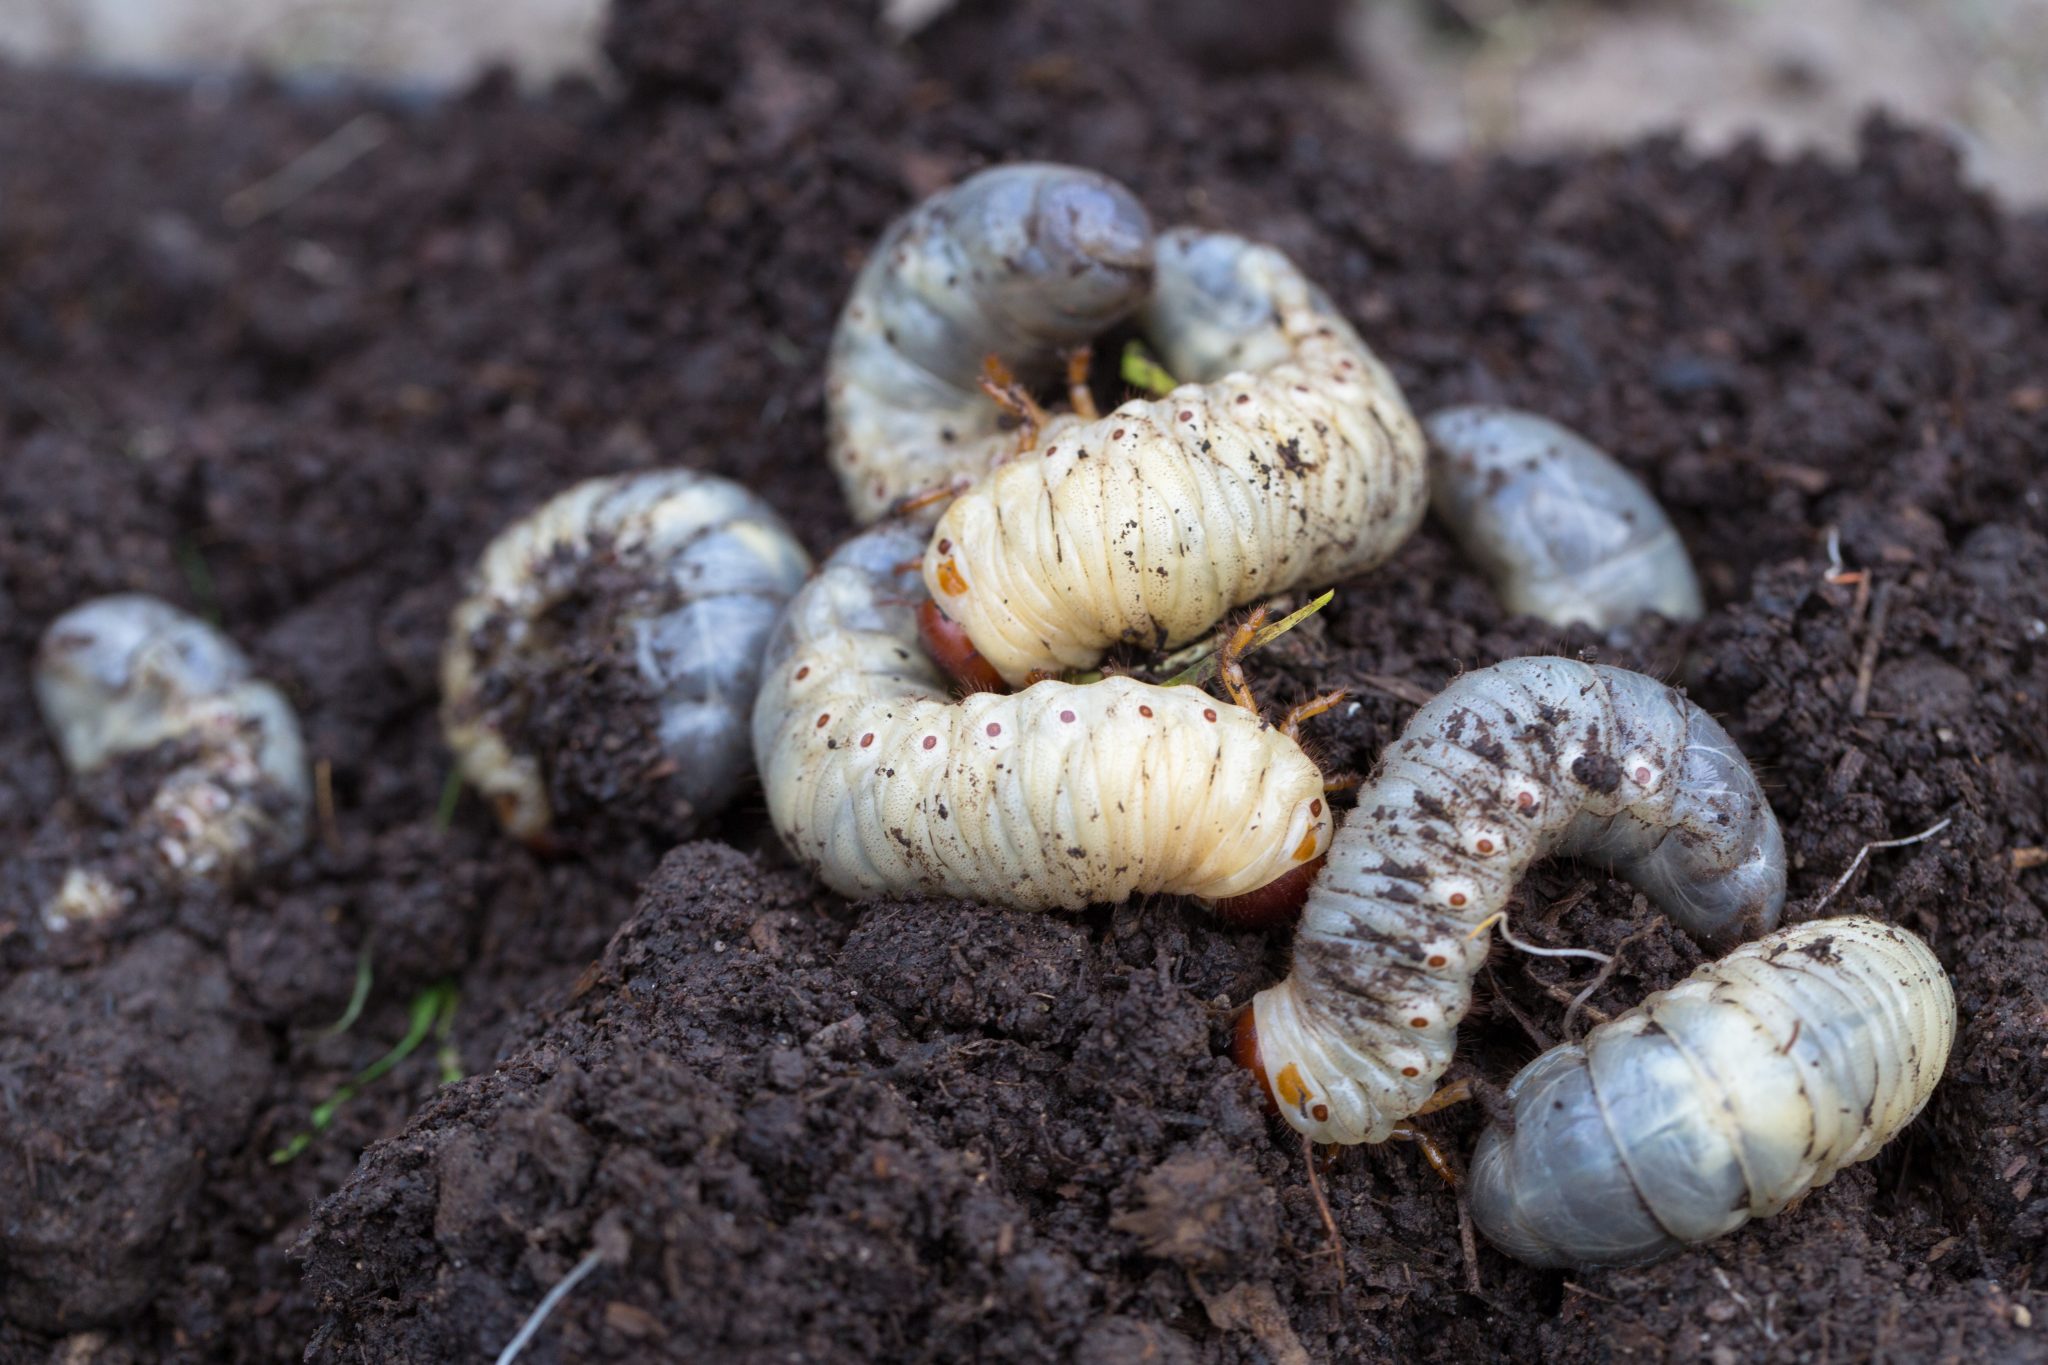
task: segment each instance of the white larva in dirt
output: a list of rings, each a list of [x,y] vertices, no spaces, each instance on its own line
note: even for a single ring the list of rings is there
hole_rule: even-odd
[[[959,700],[919,647],[915,617],[920,594],[912,564],[923,533],[891,524],[845,544],[793,601],[769,651],[754,717],[754,743],[774,825],[795,856],[835,890],[849,897],[915,894],[967,897],[1023,908],[1075,908],[1152,892],[1222,899],[1253,891],[1312,863],[1326,848],[1331,825],[1319,770],[1295,743],[1251,713],[1188,686],[1160,687],[1117,676],[1083,686],[1044,681],[1015,694],[976,693]]]
[[[1604,630],[1624,626],[1649,611],[1680,621],[1697,620],[1703,609],[1700,587],[1688,552],[1663,509],[1646,487],[1611,456],[1571,431],[1538,415],[1504,407],[1473,405],[1439,411],[1424,423],[1433,450],[1430,474],[1432,506],[1469,555],[1488,575],[1506,607],[1562,626],[1582,622]]]
[[[546,776],[548,756],[519,751],[509,734],[544,685],[558,644],[547,614],[573,594],[604,589],[627,597],[615,618],[656,711],[659,743],[676,770],[667,779],[698,816],[712,814],[729,800],[750,771],[747,725],[766,641],[782,606],[809,573],[809,559],[778,516],[761,499],[729,481],[695,471],[673,469],[595,478],[573,486],[500,533],[481,555],[463,601],[454,610],[442,661],[443,728],[464,777],[489,799],[506,831],[528,842],[546,843],[554,819]]]
[[[999,430],[1000,411],[979,388],[985,357],[996,355],[1026,383],[1045,379],[1062,350],[1084,344],[1138,308],[1152,283],[1153,232],[1144,209],[1125,187],[1096,172],[1047,163],[994,166],[928,198],[884,231],[840,315],[827,363],[829,454],[856,519],[866,524],[886,515],[899,500],[978,474],[1015,447],[1015,436]]]
[[[1719,723],[1667,685],[1626,670],[1545,657],[1510,660],[1459,678],[1417,712],[1364,788],[1311,889],[1295,939],[1292,974],[1260,993],[1239,1021],[1238,1056],[1258,1073],[1287,1121],[1320,1143],[1379,1142],[1427,1100],[1448,1064],[1490,936],[1473,932],[1500,909],[1531,863],[1559,853],[1608,867],[1643,891],[1676,922],[1699,937],[1718,941],[1775,925],[1785,896],[1785,851],[1779,825],[1749,767]]]
[[[1426,507],[1426,462],[1423,435],[1391,375],[1329,303],[1282,253],[1235,236],[1182,229],[1162,235],[1157,248],[1157,285],[1142,322],[1170,371],[1187,382],[1157,401],[1129,401],[1105,417],[1061,416],[1043,426],[1033,446],[954,500],[940,519],[924,560],[925,581],[935,601],[1001,676],[1015,685],[1033,674],[1089,667],[1118,642],[1163,649],[1199,637],[1232,608],[1298,585],[1334,582],[1382,562],[1414,531]]]
[[[151,596],[124,594],[93,600],[56,618],[41,640],[34,667],[34,694],[68,768],[77,775],[96,771],[119,757],[175,744],[182,761],[164,777],[134,823],[145,845],[170,878],[231,885],[298,848],[305,833],[311,789],[299,726],[292,708],[275,686],[254,678],[248,658],[215,627]],[[105,918],[124,905],[130,893],[106,869],[73,865],[44,915],[53,928],[76,920]]]
[[[1746,945],[1572,1043],[1551,1049],[1524,1068],[1506,1091],[1516,1124],[1511,1134],[1489,1127],[1475,1152],[1468,1189],[1478,1230],[1509,1255],[1538,1266],[1638,1266],[1721,1236],[1751,1219],[1772,1216],[1849,1165],[1871,1158],[1920,1112],[1941,1076],[1958,1026],[1953,991],[1939,962],[1921,939],[1864,916],[1798,924]]]

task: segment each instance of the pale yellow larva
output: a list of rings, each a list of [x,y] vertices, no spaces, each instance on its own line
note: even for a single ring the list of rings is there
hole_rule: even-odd
[[[1088,667],[1119,642],[1161,649],[1196,638],[1234,607],[1298,585],[1334,582],[1382,562],[1415,530],[1427,506],[1426,453],[1422,432],[1390,374],[1331,305],[1281,252],[1234,236],[1181,229],[1162,235],[1156,247],[1156,287],[1143,324],[1172,374],[1190,380],[1157,401],[1133,401],[1096,420],[1067,415],[1046,423],[1033,447],[998,467],[947,507],[925,552],[924,580],[935,601],[1001,676],[1014,685],[1036,674]]]
[[[1319,770],[1294,742],[1252,714],[1190,687],[1159,687],[1120,677],[1080,686],[1045,681],[1016,694],[979,693],[951,701],[947,683],[919,648],[915,616],[921,593],[911,570],[923,533],[891,524],[846,543],[795,597],[770,647],[754,715],[754,745],[774,825],[793,853],[834,889],[850,897],[917,894],[969,897],[1022,908],[1075,908],[1144,893],[1175,893],[1220,900],[1256,890],[1312,864],[1327,847],[1331,826]]]

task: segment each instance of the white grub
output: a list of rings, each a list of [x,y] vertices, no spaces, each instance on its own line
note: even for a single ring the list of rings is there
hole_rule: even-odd
[[[994,354],[1027,384],[1048,378],[1061,351],[1087,342],[1138,308],[1153,283],[1153,229],[1143,207],[1122,185],[1094,171],[1054,164],[1021,163],[994,166],[928,198],[886,229],[860,273],[838,321],[826,370],[831,459],[857,521],[873,523],[903,499],[979,474],[1016,444],[1013,436],[999,429],[1000,411],[979,388],[985,358]]]
[[[1320,771],[1294,742],[1253,714],[1187,686],[1160,687],[1117,676],[1082,686],[1046,681],[1014,694],[977,693],[951,701],[947,683],[920,649],[915,617],[921,596],[915,574],[903,570],[922,542],[922,532],[891,524],[845,544],[794,600],[769,654],[754,721],[754,740],[773,823],[793,854],[832,888],[849,897],[916,894],[967,897],[1023,909],[1074,908],[1156,892],[1223,900],[1257,889],[1321,856],[1331,831]]]
[[[1424,423],[1433,449],[1430,474],[1432,506],[1469,556],[1489,576],[1505,607],[1562,626],[1581,622],[1603,630],[1627,625],[1649,611],[1677,621],[1697,620],[1703,612],[1701,590],[1690,557],[1667,515],[1648,489],[1611,456],[1569,430],[1536,414],[1503,407],[1476,405],[1440,410]]]
[[[698,817],[711,815],[729,800],[751,770],[747,728],[764,646],[783,604],[807,576],[810,561],[781,520],[761,499],[727,480],[689,470],[672,469],[590,479],[558,495],[502,532],[487,546],[455,611],[442,661],[443,728],[464,777],[488,799],[508,833],[529,842],[546,842],[554,820],[546,779],[547,755],[518,751],[506,733],[507,723],[533,704],[531,677],[545,680],[556,643],[541,618],[600,571],[624,571],[634,582],[632,603],[620,614],[640,674],[657,709],[660,743],[677,770],[670,779]],[[517,666],[530,680],[510,697],[491,684],[492,675]]]
[[[1319,1143],[1379,1142],[1429,1098],[1448,1064],[1490,937],[1481,931],[1536,860],[1565,854],[1607,867],[1642,890],[1680,926],[1703,939],[1723,940],[1776,925],[1785,893],[1785,851],[1779,826],[1751,770],[1718,722],[1662,682],[1627,670],[1546,657],[1513,659],[1460,677],[1416,713],[1359,796],[1307,898],[1288,979],[1257,994],[1239,1042],[1289,1123]]]
[[[1422,433],[1392,376],[1329,302],[1281,252],[1229,234],[1178,229],[1157,242],[1157,286],[1141,322],[1170,372],[1185,382],[1160,399],[1128,401],[1103,418],[1062,415],[1041,428],[1033,445],[954,500],[939,521],[925,555],[924,580],[935,601],[1006,681],[1091,666],[1114,644],[1167,648],[1198,638],[1231,609],[1299,585],[1320,585],[1349,577],[1384,561],[1417,528],[1426,507],[1426,455]]]
[[[95,772],[120,757],[175,743],[186,760],[167,774],[134,822],[143,843],[172,878],[231,885],[290,854],[304,839],[312,795],[302,740],[292,707],[275,687],[252,676],[248,659],[211,625],[150,596],[118,595],[89,602],[59,617],[46,631],[36,657],[34,683],[39,706],[68,767],[75,775]],[[45,915],[52,925],[107,918],[125,903],[129,894],[101,868],[72,867]]]
[[[1844,917],[1795,925],[1740,948],[1588,1034],[1582,1042],[1553,1048],[1525,1067],[1506,1091],[1516,1126],[1483,1133],[1472,1164],[1469,1193],[1475,1225],[1495,1246],[1532,1265],[1574,1267],[1640,1265],[1725,1235],[1751,1219],[1774,1216],[1848,1165],[1871,1158],[1921,1111],[1943,1072],[1958,1027],[1953,989],[1935,956],[1917,936],[1867,917]]]

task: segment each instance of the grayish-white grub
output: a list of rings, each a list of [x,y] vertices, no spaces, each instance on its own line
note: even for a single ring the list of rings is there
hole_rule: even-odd
[[[1023,163],[993,167],[928,198],[887,229],[860,273],[838,322],[826,369],[830,457],[856,519],[867,524],[886,515],[898,501],[980,473],[1015,448],[1015,435],[999,430],[1000,410],[979,388],[985,357],[995,354],[1026,384],[1047,379],[1061,351],[1087,342],[1135,310],[1152,287],[1153,229],[1143,207],[1122,185],[1096,172],[1055,164]]]
[[[777,615],[808,573],[809,558],[768,504],[727,480],[689,470],[671,469],[590,479],[570,488],[500,533],[485,550],[454,613],[442,661],[443,727],[465,778],[489,800],[507,831],[528,842],[545,842],[554,821],[546,777],[548,755],[518,751],[506,733],[533,704],[559,646],[544,618],[554,606],[602,576],[624,574],[631,582],[629,605],[614,619],[630,634],[631,653],[657,712],[660,744],[676,768],[669,780],[698,816],[710,815],[727,802],[751,769],[746,724],[759,678],[760,658]],[[527,685],[508,689],[492,675],[530,673]]]
[[[1142,322],[1170,372],[1186,381],[1157,401],[1135,400],[1098,419],[1064,414],[1043,427],[1032,450],[996,469],[947,508],[925,553],[925,581],[937,604],[1013,686],[1034,673],[1089,667],[1118,642],[1165,648],[1199,637],[1232,608],[1296,586],[1340,580],[1382,562],[1414,531],[1426,507],[1426,457],[1423,435],[1391,375],[1326,299],[1281,252],[1231,235],[1177,229],[1158,240],[1156,287]]]
[[[1917,936],[1866,917],[1845,917],[1797,925],[1747,944],[1572,1043],[1551,1049],[1524,1068],[1506,1091],[1516,1124],[1511,1134],[1489,1127],[1475,1152],[1469,1187],[1473,1220],[1491,1242],[1522,1261],[1545,1266],[1629,1266],[1657,1260],[1779,1212],[1848,1165],[1871,1158],[1920,1112],[1942,1074],[1957,1027],[1954,993],[1936,957]]]
[[[1663,509],[1645,486],[1612,457],[1568,429],[1535,414],[1503,407],[1475,405],[1441,410],[1424,423],[1433,449],[1430,474],[1433,507],[1472,560],[1487,573],[1506,607],[1562,626],[1582,622],[1603,630],[1626,625],[1650,611],[1678,621],[1698,620],[1704,606],[1691,558]]]
[[[165,776],[133,823],[145,846],[171,878],[231,885],[294,851],[304,838],[311,789],[298,721],[288,702],[274,686],[253,677],[247,657],[216,628],[153,597],[127,594],[96,599],[66,612],[48,627],[38,648],[33,679],[38,705],[70,772],[91,774],[118,758],[174,743],[182,761]],[[123,907],[132,891],[105,867],[72,865],[43,914],[51,927],[108,917]]]
[[[1499,912],[1531,863],[1557,853],[1612,868],[1694,935],[1716,941],[1774,926],[1785,898],[1785,851],[1778,823],[1746,762],[1720,724],[1669,686],[1626,670],[1545,657],[1510,660],[1460,677],[1416,713],[1362,792],[1308,895],[1288,979],[1259,993],[1241,1026],[1240,1054],[1258,1068],[1285,1119],[1319,1143],[1378,1142],[1428,1099],[1447,1065],[1491,936],[1474,931]]]
[[[915,616],[921,595],[912,564],[924,534],[894,523],[850,540],[794,599],[770,649],[754,721],[754,742],[774,825],[792,852],[830,887],[850,897],[917,894],[969,897],[1021,908],[1074,908],[1154,892],[1223,899],[1262,887],[1323,853],[1331,832],[1321,773],[1295,743],[1254,715],[1188,686],[1160,687],[1117,676],[1083,686],[1044,681],[1015,694],[978,693],[950,701],[947,682],[920,649]]]

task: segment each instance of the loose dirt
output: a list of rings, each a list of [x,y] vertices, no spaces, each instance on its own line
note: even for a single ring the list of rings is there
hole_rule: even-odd
[[[1057,2],[962,7],[901,48],[848,6],[623,3],[609,42],[617,88],[524,101],[494,83],[447,107],[378,106],[262,88],[188,91],[0,74],[0,792],[0,1309],[0,1359],[406,1361],[489,1358],[572,1266],[597,1258],[521,1359],[1342,1361],[2047,1359],[2048,1299],[2032,1286],[2048,1213],[2048,867],[2020,868],[2048,834],[2048,230],[1966,192],[1940,144],[1876,124],[1852,170],[1650,143],[1594,158],[1439,165],[1397,152],[1372,101],[1315,66],[1327,5],[1262,6],[1257,42],[1233,40],[1222,6]],[[1037,917],[960,904],[845,906],[791,870],[753,797],[667,856],[642,827],[546,861],[506,841],[473,799],[445,819],[433,664],[463,569],[502,524],[581,475],[678,462],[747,480],[822,552],[848,529],[822,458],[821,360],[835,311],[868,242],[910,200],[993,158],[1078,160],[1126,179],[1161,217],[1264,236],[1300,258],[1394,367],[1415,404],[1518,402],[1584,430],[1646,476],[1696,551],[1712,606],[1698,627],[1643,626],[1621,643],[1508,618],[1435,527],[1254,663],[1273,704],[1343,683],[1358,701],[1311,729],[1327,767],[1365,771],[1422,697],[1466,667],[1557,649],[1671,676],[1724,720],[1764,775],[1793,856],[1793,917],[1811,910],[1864,843],[1953,822],[1929,843],[1874,854],[1827,910],[1872,912],[1927,936],[1954,975],[1965,1025],[1945,1086],[1906,1137],[1780,1218],[1653,1269],[1561,1276],[1462,1249],[1456,1197],[1401,1144],[1316,1158],[1338,1238],[1320,1218],[1300,1148],[1222,1055],[1231,1007],[1285,970],[1285,938],[1228,933],[1177,903]],[[243,896],[151,900],[106,931],[50,937],[24,888],[109,835],[123,778],[69,783],[33,712],[26,666],[41,627],[87,595],[132,587],[212,613],[292,695],[332,784],[332,817],[289,868]],[[1612,1013],[1691,969],[1701,953],[1619,883],[1561,864],[1532,876],[1515,905],[1523,936],[1622,953],[1591,1006]],[[1495,1084],[1560,1035],[1584,970],[1498,951],[1459,1065]],[[270,1163],[335,1087],[396,1043],[422,990],[460,989],[451,1028],[345,1106],[295,1161]],[[326,182],[243,193],[348,126],[361,156]],[[1484,1113],[1472,1104],[1427,1121],[1453,1152],[1468,1151]]]

